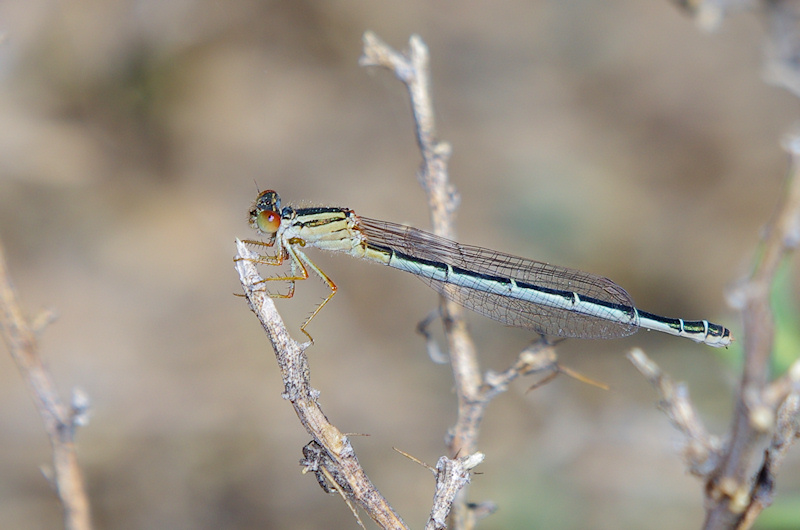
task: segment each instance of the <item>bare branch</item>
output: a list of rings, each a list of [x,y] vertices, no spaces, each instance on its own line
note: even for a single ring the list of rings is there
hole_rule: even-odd
[[[705,528],[746,528],[753,515],[752,504],[763,504],[769,496],[759,495],[759,469],[764,469],[764,464],[758,466],[758,459],[770,456],[761,451],[769,433],[774,431],[778,408],[783,406],[776,391],[780,385],[768,385],[768,371],[773,347],[774,323],[770,302],[771,287],[780,264],[787,253],[795,248],[800,238],[800,143],[800,134],[794,133],[783,142],[792,157],[784,194],[764,238],[753,272],[749,278],[741,282],[730,296],[742,309],[745,334],[744,338],[745,360],[733,422],[730,441],[716,469],[709,475],[706,488],[708,510]],[[769,465],[771,476],[774,472],[773,465]]]
[[[436,140],[435,122],[428,73],[428,50],[421,38],[415,35],[410,38],[410,51],[406,54],[395,51],[371,32],[366,32],[363,39],[364,49],[360,64],[364,66],[379,66],[389,69],[402,81],[408,90],[416,126],[415,131],[423,160],[418,175],[421,184],[427,195],[434,233],[453,239],[455,234],[452,215],[457,205],[456,193],[449,181],[447,166],[451,150],[449,145]],[[442,300],[442,312],[451,366],[453,371],[458,401],[458,416],[455,426],[450,430],[448,441],[450,456],[477,453],[477,441],[481,419],[485,411],[486,401],[481,402],[479,395],[482,381],[474,343],[468,332],[461,307],[449,300]],[[466,489],[462,489],[458,501],[454,507],[454,528],[471,528],[473,518],[467,514]]]
[[[752,526],[756,518],[764,509],[772,504],[777,473],[789,447],[800,437],[800,396],[796,390],[784,401],[778,411],[776,427],[771,443],[765,452],[762,466],[757,475],[752,495],[752,500],[749,501],[739,526],[741,528],[748,528]]]
[[[301,462],[305,471],[314,471],[325,492],[338,491],[347,499],[362,507],[371,518],[383,528],[407,528],[402,520],[371,482],[359,463],[348,437],[330,423],[317,402],[319,392],[311,387],[308,360],[304,352],[310,343],[300,344],[291,338],[269,295],[263,288],[263,280],[258,273],[256,265],[259,256],[248,249],[244,243],[237,240],[237,254],[235,261],[245,295],[250,307],[259,319],[273,347],[285,387],[283,397],[291,402],[300,421],[314,440],[307,448],[316,449],[317,456],[309,455],[315,451],[304,450],[304,458]]]
[[[559,373],[555,348],[546,339],[542,338],[533,343],[519,354],[515,363],[502,372],[488,371],[484,378],[484,384],[481,390],[482,399],[488,401],[498,394],[506,391],[511,383],[519,377],[534,373],[547,372],[555,374]]]
[[[683,453],[688,468],[693,474],[704,477],[716,467],[719,457],[721,443],[717,437],[710,436],[701,421],[689,397],[688,389],[682,384],[678,384],[641,350],[637,348],[631,351],[627,356],[634,365],[648,380],[656,389],[661,397],[659,405],[671,422],[687,438]]]
[[[91,530],[90,506],[74,444],[74,439],[77,426],[87,423],[88,398],[82,391],[74,390],[71,406],[65,406],[60,399],[51,375],[45,368],[38,351],[37,334],[51,315],[35,319],[35,326],[24,317],[17,301],[16,294],[5,264],[2,246],[0,244],[0,331],[19,370],[27,384],[31,395],[42,418],[53,452],[53,478],[64,512],[65,529],[70,530]]]
[[[407,88],[415,121],[415,132],[422,156],[418,177],[427,195],[433,230],[438,235],[454,240],[453,214],[458,202],[457,194],[449,179],[447,166],[451,152],[449,144],[437,140],[428,69],[428,51],[423,41],[416,34],[410,38],[408,53],[401,53],[393,49],[370,31],[363,36],[364,49],[360,64],[364,66],[379,66],[390,70]],[[458,413],[456,422],[447,435],[450,456],[476,453],[481,422],[487,406],[493,397],[505,391],[510,383],[519,376],[543,369],[558,371],[554,350],[544,340],[523,352],[513,366],[501,373],[491,372],[482,377],[473,340],[467,330],[462,308],[451,300],[443,299],[440,314],[443,320],[458,401]],[[460,490],[451,516],[453,528],[472,528],[479,515],[489,512],[484,505],[470,505],[466,503],[466,488]],[[431,319],[427,318],[421,328],[427,339],[429,352],[438,352],[425,330]]]
[[[800,377],[800,363],[795,363],[787,374],[770,383],[769,370],[775,331],[770,296],[777,270],[785,257],[800,241],[800,130],[787,137],[783,145],[792,157],[784,192],[756,256],[752,274],[732,289],[729,296],[731,303],[741,310],[744,324],[744,366],[727,443],[720,449],[718,441],[705,433],[683,392],[641,352],[628,356],[659,390],[663,398],[662,406],[675,425],[702,450],[700,462],[688,458],[689,469],[705,478],[706,512],[705,529],[750,528],[763,509],[771,504],[774,490],[774,478],[788,448],[798,438],[798,393]],[[800,10],[796,2],[784,0],[683,0],[678,2],[708,28],[717,25],[726,13],[734,10],[760,8],[768,25],[765,67],[765,79],[800,96]]]
[[[705,479],[707,515],[704,529],[750,528],[759,513],[772,502],[775,475],[787,449],[798,437],[798,390],[800,386],[800,363],[796,363],[787,374],[769,384],[768,370],[773,347],[774,325],[770,302],[770,290],[779,265],[787,252],[797,246],[800,234],[800,133],[789,137],[784,143],[792,158],[786,191],[765,236],[758,260],[750,277],[742,281],[731,293],[731,301],[742,310],[745,330],[744,337],[745,362],[729,439],[724,446],[705,430],[688,398],[688,392],[683,385],[677,385],[640,351],[631,352],[629,358],[657,389],[662,397],[661,406],[672,422],[688,439],[684,457],[691,472]]]
[[[434,473],[436,477],[436,492],[432,511],[425,528],[429,530],[443,530],[447,528],[447,517],[458,493],[469,483],[471,470],[481,463],[486,456],[482,453],[475,453],[455,459],[450,459],[442,456],[437,463]]]
[[[416,127],[415,132],[423,158],[420,179],[424,189],[429,193],[430,197],[435,233],[449,238],[453,238],[452,223],[448,218],[458,204],[448,183],[447,164],[451,150],[449,144],[436,141],[435,118],[430,90],[429,73],[429,56],[427,47],[419,36],[414,35],[409,39],[410,51],[406,54],[399,53],[390,47],[373,33],[368,31],[363,36],[364,48],[363,55],[359,62],[361,66],[379,66],[389,69],[404,83],[409,92]]]

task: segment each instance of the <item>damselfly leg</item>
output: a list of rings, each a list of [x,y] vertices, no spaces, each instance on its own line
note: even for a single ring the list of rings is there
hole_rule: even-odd
[[[276,281],[283,281],[288,283],[288,289],[286,293],[273,293],[267,291],[270,297],[286,299],[294,297],[296,282],[310,278],[309,269],[322,279],[331,291],[309,316],[299,328],[313,344],[313,337],[305,330],[309,323],[333,297],[338,289],[335,283],[303,252],[298,247],[304,247],[305,242],[298,238],[291,238],[286,245],[275,245],[275,240],[268,242],[249,240],[243,240],[247,244],[270,248],[275,247],[277,252],[273,255],[261,254],[258,258],[251,260],[255,263],[272,266],[282,266],[288,258],[290,265],[290,273],[286,275],[263,278],[260,283],[264,283]]]

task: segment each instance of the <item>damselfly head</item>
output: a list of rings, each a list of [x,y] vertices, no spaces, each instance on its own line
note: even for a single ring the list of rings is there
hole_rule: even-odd
[[[251,227],[255,229],[260,233],[271,236],[276,233],[281,223],[280,202],[280,197],[274,190],[266,190],[259,194],[249,214]]]

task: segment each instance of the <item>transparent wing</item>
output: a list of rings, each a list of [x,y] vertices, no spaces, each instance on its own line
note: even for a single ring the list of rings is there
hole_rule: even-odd
[[[629,314],[630,318],[621,323],[615,315],[611,321],[595,315],[580,314],[567,307],[546,306],[479,290],[469,285],[453,285],[426,276],[422,270],[416,275],[444,296],[471,310],[508,325],[530,329],[547,336],[586,338],[615,338],[630,335],[638,330],[638,323],[632,300],[625,290],[607,278],[576,270],[552,265],[479,247],[464,245],[414,228],[378,220],[359,217],[358,226],[371,244],[390,248],[413,258],[443,263],[481,275],[512,279],[519,283],[533,284],[541,288],[564,292],[576,292],[583,299],[590,298],[610,305]]]

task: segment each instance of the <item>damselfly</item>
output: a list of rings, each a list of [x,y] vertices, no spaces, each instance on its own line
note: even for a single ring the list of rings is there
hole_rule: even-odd
[[[336,207],[282,208],[276,191],[268,190],[259,194],[250,213],[250,226],[269,239],[249,243],[275,248],[275,254],[260,256],[259,263],[278,265],[290,260],[290,274],[266,279],[289,282],[288,293],[271,295],[286,298],[294,296],[295,281],[307,279],[310,271],[319,276],[332,291],[302,325],[302,331],[336,293],[338,287],[303,251],[307,247],[343,253],[414,274],[444,296],[471,310],[508,325],[529,329],[545,336],[603,339],[625,337],[643,328],[663,332],[715,347],[730,345],[733,336],[727,328],[704,320],[693,321],[659,316],[637,309],[627,292],[611,280],[593,274],[514,256],[483,248],[465,245],[410,227],[359,216],[349,209]]]

